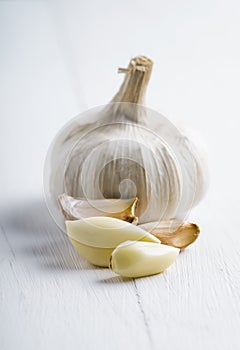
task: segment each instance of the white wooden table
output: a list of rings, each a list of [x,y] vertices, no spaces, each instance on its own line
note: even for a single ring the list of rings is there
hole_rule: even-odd
[[[200,2],[170,2],[153,0],[136,2],[123,0],[118,4],[109,0],[93,1],[19,1],[0,1],[1,78],[0,97],[0,330],[0,350],[7,350],[80,350],[144,349],[183,350],[238,350],[240,342],[240,250],[239,215],[240,211],[239,122],[240,118],[239,89],[240,74],[239,23],[240,3],[234,0],[225,1],[204,0]],[[176,262],[166,272],[152,277],[136,279],[122,279],[107,269],[93,267],[81,258],[52,220],[42,198],[42,176],[44,159],[48,146],[59,128],[71,118],[85,109],[108,102],[123,79],[115,74],[117,67],[126,65],[130,57],[142,53],[150,56],[155,62],[148,93],[148,106],[157,109],[173,121],[181,120],[199,131],[207,140],[211,178],[211,185],[207,197],[191,214],[190,220],[201,225],[201,235],[197,242],[180,254]]]
[[[236,236],[234,231],[230,232],[220,218],[217,224],[212,215],[201,219],[202,233],[198,242],[181,253],[175,264],[162,274],[151,277],[136,279],[124,279],[104,268],[97,268],[87,263],[75,252],[64,233],[59,230],[50,216],[42,199],[18,202],[1,211],[0,254],[1,258],[0,271],[1,292],[0,297],[1,332],[0,348],[5,350],[16,349],[120,349],[126,348],[139,349],[238,349],[239,345],[240,305],[239,261],[240,257],[240,235]],[[217,231],[217,236],[210,234]]]

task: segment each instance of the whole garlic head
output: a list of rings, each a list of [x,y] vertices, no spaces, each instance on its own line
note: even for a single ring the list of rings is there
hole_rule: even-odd
[[[139,198],[137,213],[140,225],[147,222],[174,219],[185,219],[191,208],[199,202],[206,190],[206,172],[202,157],[187,137],[181,134],[172,123],[159,113],[144,106],[144,99],[147,85],[149,81],[152,69],[152,61],[144,56],[138,56],[130,61],[128,68],[118,70],[126,75],[119,91],[109,104],[86,111],[74,119],[62,129],[56,137],[49,151],[46,162],[44,180],[45,190],[48,206],[58,224],[63,220],[57,204],[58,196],[63,193],[73,197],[79,197],[94,203],[99,199],[110,198]]]

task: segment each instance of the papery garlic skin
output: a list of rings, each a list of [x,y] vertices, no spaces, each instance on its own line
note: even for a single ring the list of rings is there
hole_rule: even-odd
[[[85,112],[81,118],[76,118],[60,132],[51,148],[46,162],[48,170],[45,177],[45,190],[47,198],[51,198],[51,207],[56,205],[58,195],[64,192],[71,196],[94,200],[108,198],[139,198],[139,206],[136,214],[139,218],[139,224],[148,222],[172,219],[185,219],[192,207],[198,203],[206,191],[206,172],[201,157],[188,139],[180,133],[176,127],[160,114],[143,106],[145,93],[152,69],[152,61],[142,55],[131,60],[129,66],[125,71],[125,79],[119,91],[115,96],[110,104]],[[53,215],[57,216],[55,208]]]
[[[162,272],[170,266],[174,262],[177,257],[179,253],[179,249],[161,244],[152,243],[148,242],[141,242],[127,241],[117,246],[113,252],[110,259],[110,268],[116,273],[124,277],[131,277],[131,278],[148,276],[156,274]]]
[[[137,226],[159,238],[162,244],[167,245],[181,249],[184,249],[191,244],[195,242],[198,237],[200,233],[200,229],[198,225],[193,223],[184,223],[178,220],[168,220],[166,221],[154,222],[142,224]]]
[[[89,200],[85,200],[77,198],[74,198],[65,194],[58,195],[59,204],[64,215],[66,219],[71,220],[77,220],[97,216],[106,216],[120,219],[128,222],[133,224],[137,224],[138,220],[135,214],[136,206],[139,198],[121,199],[109,199]]]
[[[183,125],[177,125],[179,130],[185,137],[185,142],[189,149],[193,157],[194,163],[195,163],[196,175],[197,182],[193,205],[195,206],[197,204],[203,199],[207,191],[209,184],[209,178],[210,176],[208,166],[208,158],[207,149],[205,144],[201,136],[197,131]]]
[[[117,245],[129,239],[149,242],[160,243],[159,239],[138,227],[124,221],[118,219],[106,217],[92,217],[86,219],[71,221],[66,221],[67,234],[72,244],[85,259],[95,265],[107,267],[109,265],[110,255]]]

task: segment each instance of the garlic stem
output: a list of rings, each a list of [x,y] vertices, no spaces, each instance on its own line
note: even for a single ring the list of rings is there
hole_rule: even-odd
[[[119,102],[132,103],[140,105],[144,104],[145,95],[148,83],[150,79],[151,75],[153,62],[148,58],[144,56],[139,56],[132,59],[129,64],[128,68],[119,68],[118,73],[125,73],[125,78],[117,94],[113,98],[111,102]],[[132,121],[138,122],[138,117],[134,113],[131,117]],[[120,104],[117,109],[119,113],[123,112],[124,106]]]

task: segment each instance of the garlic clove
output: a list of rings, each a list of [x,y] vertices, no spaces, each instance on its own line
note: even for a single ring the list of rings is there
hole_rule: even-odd
[[[116,247],[112,254],[110,259],[110,263],[109,267],[115,272],[120,275],[126,277],[142,277],[157,274],[164,271],[166,269],[174,262],[177,257],[179,253],[179,249],[165,245],[150,242],[132,241],[126,241]]]
[[[108,267],[109,265],[109,261],[113,248],[98,248],[86,245],[79,242],[69,237],[70,241],[74,247],[80,254],[82,257],[92,264],[97,266],[104,267]]]
[[[71,220],[77,220],[89,217],[102,216],[106,216],[120,219],[129,222],[133,224],[137,224],[138,219],[135,214],[136,207],[138,202],[138,197],[127,199],[106,199],[92,200],[88,200],[77,198],[72,197],[66,194],[62,194],[58,196],[58,200],[62,211],[66,219]]]
[[[178,228],[184,224],[185,223],[181,220],[173,219],[175,220],[165,220],[149,222],[142,224],[141,224],[137,226],[149,232],[150,232],[153,230],[158,229],[162,231],[160,232],[165,232],[170,233],[175,232]]]
[[[95,247],[102,248],[115,248],[119,244],[127,240],[140,240],[159,243],[159,239],[154,236],[146,231],[143,230],[139,227],[126,222],[119,219],[106,217],[91,217],[86,219],[71,221],[66,221],[66,226],[69,237],[83,244]]]
[[[157,223],[151,223],[140,225],[138,226],[149,232],[161,240],[161,243],[167,245],[183,249],[195,242],[198,237],[200,233],[200,229],[198,225],[193,223],[183,223],[178,220],[167,220],[169,221],[164,221]]]
[[[158,238],[145,231],[140,228],[129,223],[118,219],[106,217],[92,217],[90,218],[73,221],[66,221],[66,226],[68,235],[71,242],[76,249],[86,260],[95,265],[107,267],[109,264],[109,260],[112,252],[116,246],[125,241],[130,239],[160,243]]]

